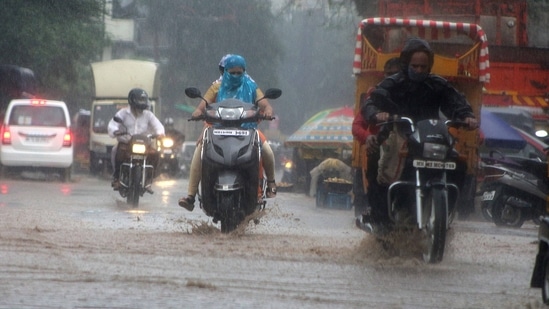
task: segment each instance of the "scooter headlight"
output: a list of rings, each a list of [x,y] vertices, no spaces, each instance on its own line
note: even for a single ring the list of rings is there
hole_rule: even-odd
[[[146,152],[146,145],[142,144],[133,144],[132,147],[132,153],[137,154],[145,154]]]
[[[221,119],[228,120],[236,120],[240,119],[244,109],[241,107],[237,108],[220,108],[218,109]]]
[[[423,150],[423,157],[427,159],[437,159],[441,160],[445,158],[448,152],[448,147],[445,145],[433,143],[424,143]]]

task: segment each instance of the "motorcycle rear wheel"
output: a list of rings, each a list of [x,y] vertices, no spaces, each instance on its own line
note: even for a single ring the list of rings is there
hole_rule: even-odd
[[[424,200],[423,204],[424,230],[426,238],[426,245],[423,251],[423,258],[426,263],[437,263],[442,261],[445,247],[447,228],[448,204],[447,191],[439,189],[432,189]]]
[[[142,173],[143,171],[141,166],[134,166],[134,167],[131,171],[131,177],[129,187],[128,186],[127,204],[134,206],[132,207],[136,207],[139,205],[139,201],[141,188],[141,183]]]

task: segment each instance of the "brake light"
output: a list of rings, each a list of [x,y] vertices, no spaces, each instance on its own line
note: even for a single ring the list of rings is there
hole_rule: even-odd
[[[72,144],[72,135],[70,129],[67,129],[64,135],[63,142],[63,147],[70,147]]]
[[[29,102],[31,102],[31,105],[46,105],[47,100],[46,102],[46,100],[33,99]]]
[[[2,126],[0,132],[1,132],[2,144],[7,145],[11,144],[11,133],[8,126]]]

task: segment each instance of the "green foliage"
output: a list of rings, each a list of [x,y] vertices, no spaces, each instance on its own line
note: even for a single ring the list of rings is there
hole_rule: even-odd
[[[106,43],[103,39],[103,2],[96,0],[62,1],[51,0],[2,0],[2,8],[0,12],[0,34],[0,51],[0,63],[17,65],[29,68],[34,71],[39,83],[39,96],[66,101],[73,111],[79,106],[86,107],[91,97],[82,94],[91,94],[91,74],[88,67],[91,60],[97,59]]]

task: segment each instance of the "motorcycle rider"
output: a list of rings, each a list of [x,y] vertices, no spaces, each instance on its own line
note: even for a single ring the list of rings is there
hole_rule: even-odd
[[[401,65],[400,72],[386,78],[376,86],[376,88],[367,99],[361,110],[362,115],[369,123],[374,124],[389,120],[390,114],[396,114],[400,116],[408,117],[415,121],[427,119],[438,119],[440,111],[449,119],[457,119],[465,121],[471,130],[479,127],[470,105],[463,94],[458,92],[448,81],[437,75],[430,73],[434,62],[434,53],[427,42],[418,38],[409,38],[399,56]],[[363,219],[374,221],[369,223],[384,224],[388,222],[388,214],[386,198],[387,186],[378,183],[373,176],[368,182],[368,198],[371,209],[371,217]],[[371,136],[367,142],[378,146],[382,141],[383,131],[376,136]],[[377,171],[377,162],[373,162],[375,166],[371,168]],[[460,169],[460,176],[464,175],[465,171]],[[372,147],[372,149],[380,149],[377,147]],[[456,180],[460,178],[457,174]]]
[[[147,92],[140,88],[135,88],[130,90],[128,97],[129,106],[118,111],[115,116],[121,119],[123,123],[119,123],[111,119],[108,124],[108,133],[110,137],[117,139],[118,143],[113,148],[111,154],[111,158],[114,168],[112,186],[114,190],[118,190],[120,185],[119,180],[120,168],[129,149],[129,143],[131,135],[140,134],[154,134],[161,138],[165,135],[164,127],[159,119],[149,110],[150,106],[149,99]],[[149,154],[150,163],[156,168],[159,158],[157,151]],[[115,135],[120,132],[126,132],[130,134]]]
[[[175,128],[174,123],[174,119],[170,117],[166,117],[168,118],[165,118],[163,123],[165,131],[165,135],[168,137],[172,138],[174,142],[174,147],[172,148],[180,150],[185,140],[185,135]]]
[[[230,98],[235,98],[252,104],[258,99],[263,97],[263,93],[256,84],[246,72],[246,63],[244,58],[239,55],[229,54],[223,57],[218,67],[223,68],[223,76],[213,83],[204,95],[204,99],[209,103],[218,102]],[[201,147],[197,146],[195,150],[191,163],[188,191],[188,195],[179,199],[178,205],[190,211],[194,209],[195,196],[198,191],[198,187],[201,176]],[[274,165],[274,154],[264,135],[258,130],[262,143],[263,165],[267,179],[267,188],[266,197],[271,198],[276,196],[276,189]],[[265,117],[269,118],[273,116],[273,110],[268,100],[264,99],[259,102],[260,109]],[[206,103],[202,100],[192,114],[193,117],[198,117],[204,113],[206,109]],[[242,125],[245,128],[257,128],[257,123],[247,123]],[[203,141],[199,140],[199,144]]]

